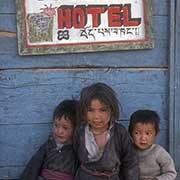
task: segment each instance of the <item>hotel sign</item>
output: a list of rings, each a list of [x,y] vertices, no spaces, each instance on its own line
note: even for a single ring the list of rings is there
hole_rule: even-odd
[[[103,0],[99,1],[95,0],[23,0],[16,0],[17,12],[18,47],[20,55],[30,55],[47,54],[68,53],[82,52],[105,51],[126,50],[131,49],[140,49],[153,48],[152,18],[151,1],[149,0],[110,0],[112,1]]]

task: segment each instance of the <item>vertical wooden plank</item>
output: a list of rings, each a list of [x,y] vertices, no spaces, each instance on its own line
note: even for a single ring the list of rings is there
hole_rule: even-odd
[[[179,132],[180,126],[180,90],[180,63],[179,59],[180,55],[180,35],[179,37],[180,31],[180,1],[178,0],[176,0],[176,11],[175,9],[176,15],[175,23],[176,22],[175,34],[176,32],[175,37],[176,46],[175,49],[175,64],[174,62],[175,70],[175,90],[175,97],[174,95],[175,101],[175,113],[175,122],[174,127],[175,125],[175,157],[178,170],[180,170],[180,156],[179,152],[180,146],[180,130]],[[180,179],[180,175],[179,173],[179,177]]]
[[[174,51],[175,47],[174,42],[175,44],[175,38],[174,40],[175,34],[175,29],[174,25],[175,19],[175,0],[171,0],[170,9],[170,44],[169,67],[169,86],[169,120],[169,150],[172,156],[174,157],[174,123],[174,89],[174,59],[175,53]]]
[[[180,1],[178,0],[171,0],[170,3],[171,3],[170,10],[170,62],[169,66],[170,68],[170,73],[169,94],[169,100],[170,98],[169,107],[169,150],[175,161],[177,172],[178,170],[178,180],[180,176],[179,172],[180,168],[180,156],[179,152],[180,146],[180,134],[179,130],[180,126],[180,121],[179,123],[180,115],[179,113],[180,109],[180,63],[179,59],[180,53],[180,39],[179,35],[180,31],[180,20],[179,22],[180,14]]]

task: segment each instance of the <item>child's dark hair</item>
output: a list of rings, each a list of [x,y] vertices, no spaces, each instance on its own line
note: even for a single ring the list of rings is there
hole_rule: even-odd
[[[77,100],[65,100],[61,102],[55,109],[53,115],[53,121],[58,118],[59,119],[63,117],[67,120],[69,120],[74,124],[72,125],[76,126],[77,120],[77,114],[79,103]]]
[[[110,108],[111,116],[111,122],[115,122],[114,121],[119,119],[119,103],[117,97],[116,99],[116,94],[114,90],[110,87],[104,83],[103,83],[97,82],[99,83],[95,83],[82,89],[80,96],[80,102],[79,113],[79,117],[81,121],[86,121],[85,117],[87,112],[88,108],[93,100],[97,99],[98,100],[109,108]]]
[[[160,119],[158,114],[157,113],[157,112],[150,110],[139,110],[135,111],[131,116],[130,119],[129,128],[129,132],[132,137],[132,133],[135,126],[135,124],[140,123],[145,124],[149,124],[147,123],[153,124],[156,132],[156,136],[158,134],[159,130],[159,125]]]

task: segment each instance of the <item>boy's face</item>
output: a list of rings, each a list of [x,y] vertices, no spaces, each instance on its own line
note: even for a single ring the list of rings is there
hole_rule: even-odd
[[[156,136],[156,132],[153,124],[149,123],[145,124],[141,123],[136,123],[132,132],[132,136],[134,144],[135,144],[138,149],[143,150],[150,148],[154,141]]]
[[[110,110],[105,104],[101,103],[98,99],[94,99],[93,101],[92,99],[90,106],[88,108],[86,116],[87,120],[87,121],[93,130],[101,131],[107,129],[109,126],[110,119],[111,115]]]
[[[71,121],[67,119],[64,119],[64,115],[63,117],[59,119],[55,119],[53,127],[53,134],[57,141],[58,141],[63,144],[67,142],[67,141],[71,141],[72,139],[74,127]]]

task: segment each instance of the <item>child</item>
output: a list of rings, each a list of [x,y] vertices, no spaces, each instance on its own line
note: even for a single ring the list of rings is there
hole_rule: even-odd
[[[129,128],[129,132],[133,139],[139,159],[140,175],[140,180],[174,180],[176,177],[176,172],[173,161],[169,154],[164,148],[157,144],[154,144],[154,141],[159,131],[159,123],[160,119],[158,115],[155,111],[147,110],[138,110],[131,115],[130,120]]]
[[[103,83],[95,83],[81,90],[80,101],[79,116],[82,123],[80,127],[76,131],[74,135],[74,148],[77,154],[80,164],[75,177],[75,180],[102,180],[106,179],[111,180],[138,180],[138,164],[137,157],[134,150],[130,137],[126,129],[120,124],[116,122],[119,118],[119,110],[118,101],[113,90],[107,85]]]
[[[53,117],[53,130],[52,134],[47,141],[40,148],[36,153],[31,159],[28,164],[21,176],[19,180],[57,180],[55,179],[64,180],[72,180],[76,170],[77,163],[74,152],[73,153],[72,140],[73,133],[76,123],[78,101],[74,100],[64,100],[57,106],[54,112]]]

